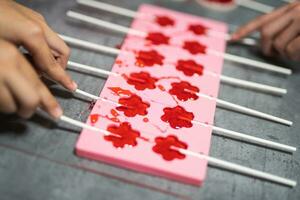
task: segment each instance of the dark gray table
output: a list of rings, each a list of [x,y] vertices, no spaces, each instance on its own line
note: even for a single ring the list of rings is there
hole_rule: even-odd
[[[209,167],[207,180],[202,188],[183,184],[156,177],[134,172],[105,164],[80,158],[74,155],[73,150],[80,130],[61,123],[57,125],[43,116],[35,116],[29,121],[25,121],[12,116],[0,115],[0,200],[19,199],[29,200],[52,199],[68,200],[83,199],[128,199],[132,200],[147,199],[266,199],[300,199],[299,185],[293,189],[215,168]],[[300,95],[299,91],[300,81],[298,72],[288,77],[281,76],[263,71],[250,69],[231,62],[225,62],[224,73],[232,76],[282,87],[288,88],[289,93],[283,97],[278,97],[241,89],[226,85],[222,85],[220,94],[221,98],[289,119],[295,122],[292,128],[224,110],[218,108],[216,113],[215,122],[218,126],[248,133],[265,138],[299,147],[300,143],[299,129]],[[298,151],[293,155],[239,142],[221,137],[213,136],[211,154],[216,157],[286,177],[300,181],[300,155]],[[93,42],[114,46],[120,43],[124,36],[90,26],[85,25],[66,19],[65,12],[69,9],[79,10],[120,24],[129,25],[131,20],[126,18],[77,6],[74,0],[25,0],[20,2],[39,11],[44,15],[51,26],[58,32],[86,39]],[[205,16],[237,25],[241,24],[258,15],[256,12],[241,8],[229,13],[221,13],[205,10],[192,1],[185,3],[174,3],[170,1],[132,0],[128,1],[106,0],[111,3],[133,9],[137,8],[140,3],[147,2],[198,15]],[[67,115],[85,121],[88,114],[89,103],[83,99],[75,97],[58,87],[50,87],[58,98]],[[72,60],[87,64],[100,66],[109,70],[114,62],[114,57],[74,48],[71,55]],[[90,76],[70,71],[70,73],[79,84],[82,89],[97,95],[106,81],[95,76]],[[261,56],[253,49],[240,46],[229,46],[227,51],[256,59],[263,60]],[[278,0],[274,1],[263,1],[278,7],[282,3]]]

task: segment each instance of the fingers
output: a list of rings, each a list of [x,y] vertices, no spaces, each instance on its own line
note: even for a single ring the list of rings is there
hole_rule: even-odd
[[[39,97],[39,106],[40,106],[47,112],[52,116],[55,118],[57,118],[61,116],[63,112],[53,95],[52,95],[48,89],[44,84],[39,78],[37,74],[26,59],[22,56],[20,58],[20,63],[22,63],[22,66],[20,66],[20,71],[34,89],[35,89],[36,93]]]
[[[270,56],[272,54],[273,50],[273,46],[274,38],[279,34],[287,27],[292,23],[293,16],[291,13],[287,13],[277,20],[271,22],[264,26],[261,30],[261,41],[263,53]]]
[[[14,45],[6,41],[0,40],[0,50],[3,54],[0,54],[0,111],[7,113],[13,113],[15,112],[24,118],[28,118],[32,116],[38,106],[42,108],[55,118],[62,116],[62,111],[59,106],[57,102],[46,87],[41,81],[33,68],[30,64]]]
[[[27,32],[23,33],[20,37],[24,47],[32,54],[34,62],[39,69],[50,77],[50,78],[59,83],[68,89],[74,91],[77,87],[76,83],[69,77],[65,71],[56,61],[46,41],[45,35],[43,29],[39,25],[32,23],[28,23],[26,26]]]
[[[24,118],[30,118],[35,111],[36,109],[39,105],[39,98],[34,89],[22,75],[16,70],[14,70],[14,73],[9,73],[6,80],[5,84],[13,96],[13,97],[17,103],[18,109],[17,114]]]
[[[52,53],[56,59],[59,64],[65,69],[67,65],[67,61],[69,60],[70,53],[70,49],[65,43],[47,24],[43,16],[36,12],[19,4],[17,4],[18,9],[22,12],[32,20],[40,25],[44,31],[46,40],[50,48]]]
[[[68,58],[68,49],[60,39],[56,39],[55,33],[49,28],[41,15],[12,1],[0,1],[0,22],[1,26],[0,33],[0,37],[12,42],[17,45],[21,45],[25,47],[33,57],[34,62],[36,67],[55,81],[61,84],[66,88],[73,91],[78,87],[67,74],[64,69],[66,63]],[[59,62],[57,62],[53,54],[53,51],[58,58]],[[7,22],[9,21],[13,21],[15,23]]]
[[[277,52],[279,52],[281,56],[284,56],[286,53],[286,51],[288,44],[298,36],[300,32],[300,25],[299,21],[293,21],[292,24],[291,24],[286,28],[274,39],[274,43],[273,45]]]
[[[292,3],[290,4],[285,6],[278,9],[274,11],[269,14],[264,15],[260,16],[241,27],[234,33],[232,35],[232,40],[238,40],[246,36],[255,31],[259,30],[265,24],[275,19],[279,19],[283,14],[297,5],[299,3]]]
[[[5,85],[0,85],[0,112],[7,113],[5,114],[15,113],[17,110],[17,106],[13,97],[10,92]]]
[[[300,36],[290,42],[287,47],[286,50],[286,54],[289,59],[296,61],[300,61]]]

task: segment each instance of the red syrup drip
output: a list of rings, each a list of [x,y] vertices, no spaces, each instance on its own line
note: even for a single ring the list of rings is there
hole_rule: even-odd
[[[156,45],[160,45],[164,44],[168,45],[169,43],[170,37],[167,36],[161,33],[157,32],[152,32],[154,33],[149,33],[146,38],[146,40],[150,41],[152,43],[150,44]]]
[[[198,43],[200,42],[194,41],[185,41],[183,47],[185,49],[190,52],[190,53],[194,55],[199,54],[205,54],[206,52],[207,47],[205,45]]]
[[[195,62],[196,61],[190,60],[178,60],[176,65],[176,69],[183,72],[186,76],[193,76],[194,74],[203,75],[204,66]]]
[[[175,22],[173,19],[167,16],[156,16],[155,22],[161,26],[165,27],[168,26],[174,26]]]
[[[116,110],[112,109],[111,108],[111,112],[112,116],[117,117],[119,116],[118,112]]]
[[[113,135],[104,136],[104,139],[113,143],[113,146],[117,148],[122,148],[126,145],[135,146],[138,144],[136,139],[140,137],[140,132],[132,129],[131,124],[127,122],[124,122],[119,125],[111,125],[107,127],[107,131],[111,132]]]
[[[110,117],[107,115],[104,116],[99,114],[93,114],[91,115],[90,116],[90,121],[92,125],[95,125],[99,120],[99,118],[104,118],[116,123],[119,123],[120,121],[117,117],[117,116]]]
[[[128,117],[134,117],[137,115],[139,115],[144,116],[148,114],[147,109],[148,108],[150,107],[150,104],[142,101],[142,100],[143,99],[135,94],[128,97],[119,99],[119,104],[123,105],[116,108],[119,112],[120,111],[124,112],[124,115]]]
[[[188,30],[192,32],[197,35],[205,35],[207,31],[208,28],[201,24],[193,24],[195,25],[190,25],[188,28]]]
[[[138,51],[136,57],[136,62],[135,64],[140,67],[150,67],[156,65],[154,64],[161,65],[162,65],[165,58],[165,57],[160,54],[155,50],[151,50],[149,51]]]
[[[149,121],[149,120],[146,116],[144,119],[143,117],[143,122],[148,123]]]
[[[93,114],[91,115],[90,116],[90,121],[92,124],[93,126],[96,122],[97,124],[97,122],[99,119],[100,115],[98,114]]]
[[[166,90],[163,85],[160,85],[159,83],[158,87],[161,91],[165,92]]]
[[[144,71],[136,73],[131,73],[129,77],[125,78],[127,79],[127,83],[134,86],[136,90],[154,89],[156,88],[156,85],[155,85],[158,80],[157,78],[151,77],[151,75],[147,72],[142,72]]]
[[[191,85],[189,82],[183,81],[179,82],[175,82],[171,83],[172,88],[169,91],[169,92],[171,95],[175,95],[178,99],[182,101],[186,101],[190,99],[195,100],[197,100],[199,97],[194,93],[198,93],[200,91],[198,87]]]
[[[110,89],[115,95],[119,96],[123,95],[128,96],[132,95],[134,93],[131,93],[131,91],[123,89],[119,87],[111,87],[107,88]]]
[[[179,140],[176,136],[172,135],[168,135],[167,137],[156,137],[155,140],[155,146],[153,146],[152,150],[156,153],[161,155],[163,158],[164,159],[168,161],[171,161],[175,159],[184,159],[186,156],[175,149],[176,147],[178,148],[187,149],[188,147],[189,146],[185,143]],[[172,146],[175,147],[173,150],[172,147]]]
[[[183,107],[179,106],[175,106],[177,107],[172,107],[174,108],[167,107],[163,109],[164,113],[161,117],[161,120],[165,122],[169,123],[172,128],[177,129],[184,127],[186,128],[190,128],[193,126],[192,121],[194,118],[194,114],[191,112],[186,111]]]
[[[117,67],[122,67],[123,65],[123,61],[121,60],[117,60],[116,59],[115,64],[119,66]]]

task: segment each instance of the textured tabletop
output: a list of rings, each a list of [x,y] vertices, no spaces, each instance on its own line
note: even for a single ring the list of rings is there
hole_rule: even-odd
[[[77,157],[74,153],[74,147],[81,129],[61,123],[55,123],[44,116],[38,114],[28,121],[12,116],[0,115],[0,200],[22,199],[26,200],[55,199],[65,200],[100,199],[128,199],[132,200],[169,199],[255,199],[292,200],[300,199],[300,190],[298,186],[293,189],[212,167],[208,167],[208,176],[204,184],[201,188],[184,184],[153,176],[148,175]],[[289,77],[250,68],[226,61],[224,67],[223,74],[244,79],[268,84],[288,89],[288,94],[283,97],[274,96],[238,88],[223,84],[220,89],[219,97],[226,100],[253,108],[288,119],[294,122],[293,126],[289,127],[225,110],[217,108],[215,122],[217,126],[247,133],[274,141],[299,147],[300,143],[300,91],[300,77],[299,70]],[[24,0],[20,2],[42,13],[52,28],[58,32],[67,35],[114,47],[122,42],[124,35],[80,23],[66,18],[65,13],[68,9],[79,11],[87,14],[127,26],[131,24],[131,19],[76,5],[75,0]],[[298,151],[293,155],[216,136],[213,136],[210,154],[215,157],[299,181],[300,177],[300,155]],[[183,3],[164,0],[132,0],[128,1],[106,0],[106,2],[136,10],[141,3],[149,3],[237,25],[243,24],[260,13],[241,8],[227,13],[214,12],[201,7],[193,1]],[[59,100],[67,115],[85,122],[90,109],[90,103],[85,99],[75,96],[58,86],[51,86],[51,90]],[[72,47],[71,60],[85,64],[92,65],[111,70],[115,57]],[[106,80],[97,76],[84,74],[73,71],[68,71],[83,90],[98,95]],[[235,45],[228,45],[227,52],[263,61],[296,67],[295,63],[271,60],[262,57],[256,49]],[[282,5],[281,1],[260,1],[276,6]]]

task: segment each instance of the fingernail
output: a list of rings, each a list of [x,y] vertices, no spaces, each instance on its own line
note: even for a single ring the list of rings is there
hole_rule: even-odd
[[[63,110],[59,107],[56,107],[53,112],[53,116],[56,118],[58,118],[63,114]]]
[[[76,84],[73,80],[72,82],[72,86],[73,90],[77,89],[78,86],[77,83]]]
[[[236,40],[236,37],[238,37],[234,34],[231,35],[231,40]]]

